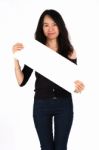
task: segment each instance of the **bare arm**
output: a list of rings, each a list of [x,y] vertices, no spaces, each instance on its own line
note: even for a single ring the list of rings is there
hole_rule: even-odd
[[[21,85],[22,81],[23,83],[24,75],[22,71],[18,60],[14,59],[15,71],[16,78],[19,85]]]
[[[14,59],[15,73],[18,84],[21,85],[21,83],[22,83],[24,79],[24,75],[21,69],[19,61],[16,59]],[[19,43],[15,43],[17,44],[13,45],[12,49],[13,53],[14,53],[21,50],[23,48],[23,44]]]

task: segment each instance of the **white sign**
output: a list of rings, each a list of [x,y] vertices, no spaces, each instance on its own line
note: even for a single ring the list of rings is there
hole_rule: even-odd
[[[26,44],[27,43],[23,43],[25,48],[20,51],[15,53],[14,57],[24,62],[24,64],[25,64],[32,68],[38,72],[52,81],[58,85],[62,87],[68,91],[72,93],[73,91],[74,93],[74,81],[79,79],[78,76],[78,69],[77,65],[72,62],[46,46],[37,41],[33,39],[31,43],[30,41]]]

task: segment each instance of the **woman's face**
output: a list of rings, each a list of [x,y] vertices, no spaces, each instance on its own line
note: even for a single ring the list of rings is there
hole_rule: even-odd
[[[57,38],[59,34],[59,29],[56,23],[55,22],[50,16],[46,15],[44,18],[43,25],[43,30],[44,34],[48,40],[49,39],[52,40]]]

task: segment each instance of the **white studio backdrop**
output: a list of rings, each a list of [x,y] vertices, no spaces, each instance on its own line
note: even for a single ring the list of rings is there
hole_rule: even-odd
[[[1,51],[0,58],[0,115],[0,149],[3,150],[27,150],[27,149],[31,150],[35,149],[36,150],[40,149],[38,138],[35,129],[32,117],[32,112],[34,88],[35,77],[33,73],[28,83],[24,87],[20,88],[17,83],[14,72],[13,58],[11,49],[14,43],[19,42],[25,43],[28,39],[34,37],[34,35],[37,23],[40,16],[43,11],[50,8],[55,9],[60,12],[64,19],[70,34],[71,40],[76,51],[77,52],[79,68],[86,86],[85,91],[80,94],[73,94],[74,110],[74,121],[70,135],[68,145],[68,149],[79,150],[87,149],[94,150],[92,149],[99,150],[99,143],[98,141],[99,137],[99,133],[98,104],[99,94],[98,89],[99,79],[98,66],[99,62],[98,57],[98,51],[99,47],[98,43],[99,35],[99,24],[98,20],[99,8],[99,4],[98,0],[74,0],[76,1],[70,0],[53,1],[41,0],[43,1],[35,0],[37,1],[29,0],[0,0],[0,53]]]

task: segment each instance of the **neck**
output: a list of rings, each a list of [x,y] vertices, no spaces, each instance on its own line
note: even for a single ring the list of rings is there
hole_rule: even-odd
[[[59,50],[58,49],[58,44],[56,40],[48,40],[46,44],[46,46],[47,46],[55,51]]]

